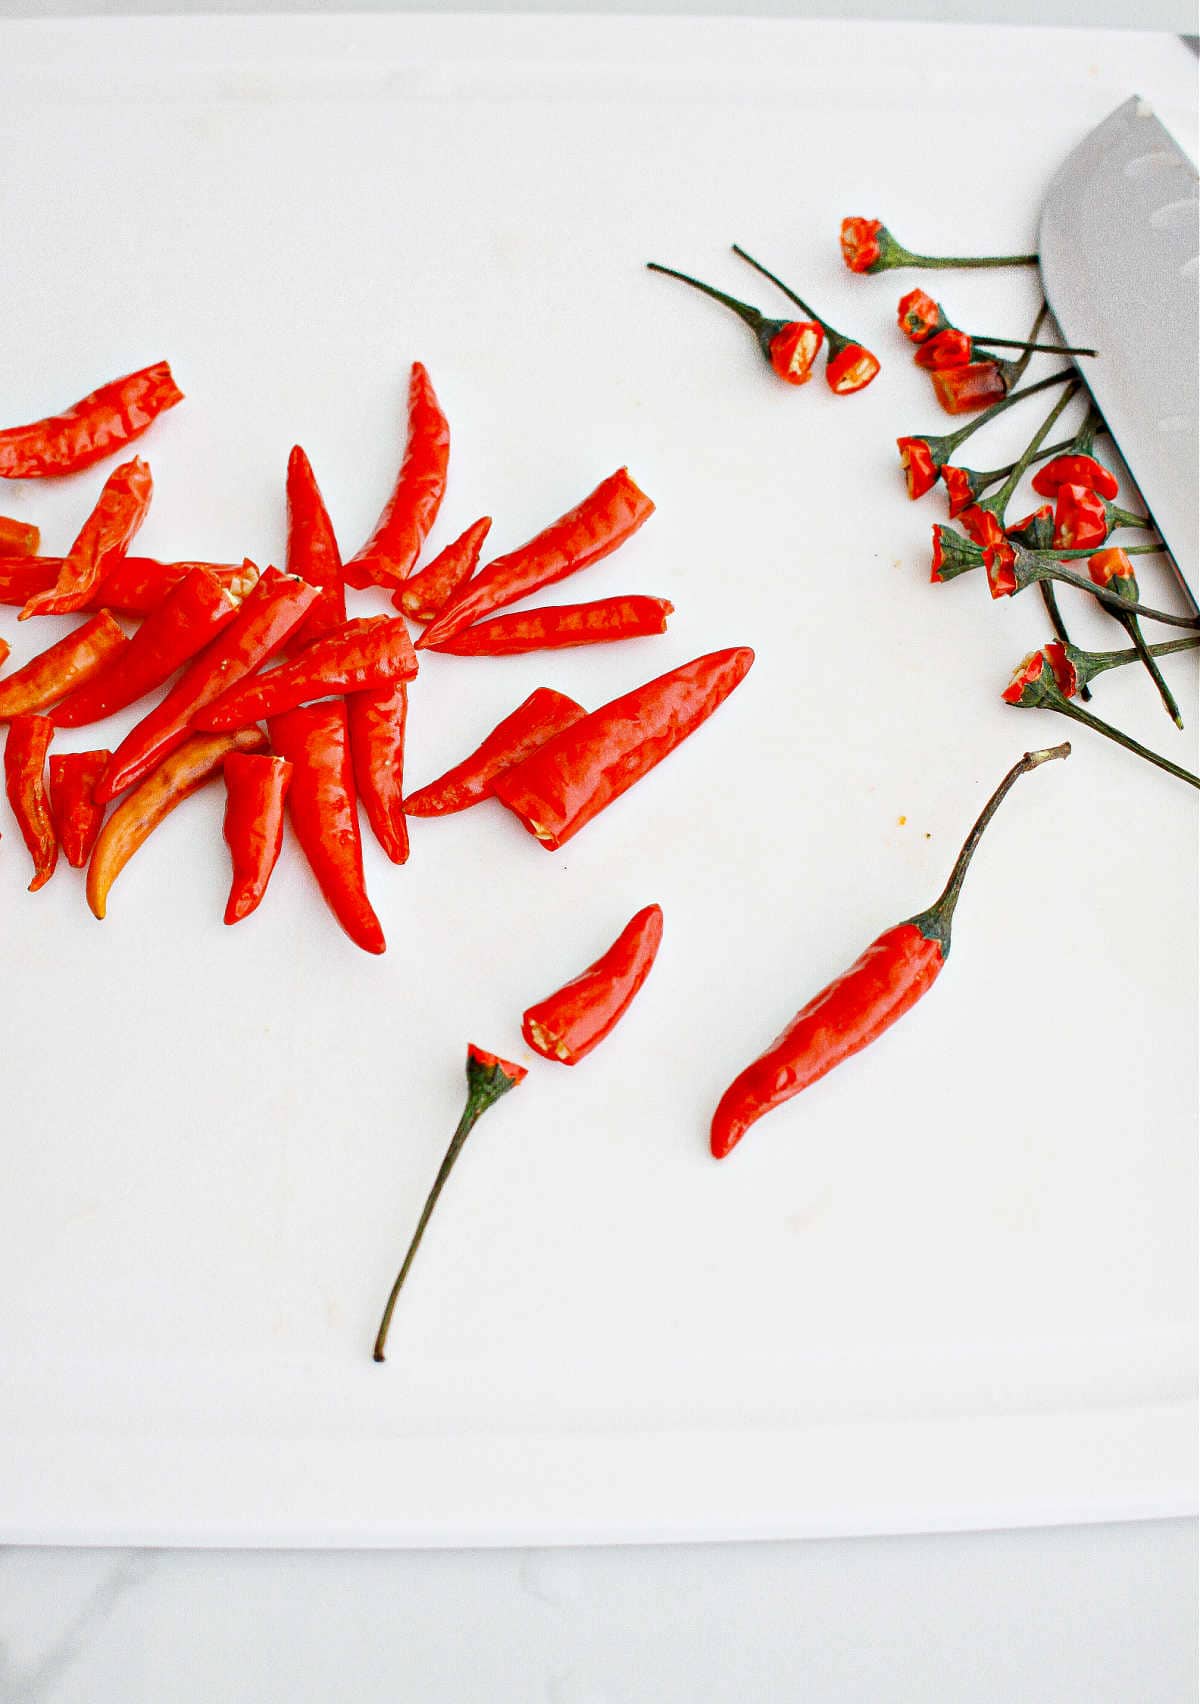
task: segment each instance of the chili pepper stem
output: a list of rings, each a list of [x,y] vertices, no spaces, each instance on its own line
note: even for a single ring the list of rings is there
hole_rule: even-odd
[[[732,251],[771,282],[812,320],[819,324],[828,336],[832,328],[788,286],[779,278],[736,243],[732,245]]]
[[[1008,504],[1042,444],[1060,415],[1074,397],[1078,388],[1077,383],[1073,382],[1066,387],[1018,460],[1014,463],[1006,481],[994,498],[989,500],[989,506],[1002,522]]]
[[[981,427],[989,423],[1010,407],[1028,397],[1058,384],[1073,380],[1077,377],[1072,369],[1063,369],[1023,388],[1015,390],[989,408],[979,413],[965,426],[947,437],[944,442],[951,454],[955,453],[962,443]]]
[[[1097,357],[1098,353],[1097,349],[1060,345],[1044,345],[1029,341],[971,333],[972,344],[977,344],[1016,348],[1036,353],[1070,354],[1076,356]]]
[[[1200,617],[1184,616],[1154,609],[1139,602],[1130,604],[1114,593],[1075,573],[1037,561],[1030,579],[1050,579],[1085,590],[1107,609],[1119,616],[1129,613],[1164,624],[1192,629],[1200,628]],[[1080,551],[1076,552],[1056,552],[1060,556],[1087,556],[1095,552]]]
[[[988,268],[1022,265],[1037,265],[1039,256],[1035,253],[1031,254],[981,257],[935,257],[916,255],[896,244],[896,251],[903,255],[903,264],[921,269]]]
[[[1138,658],[1140,654],[1133,649],[1107,652],[1091,652],[1086,654],[1092,677],[1115,667],[1125,666]],[[1158,657],[1200,648],[1200,636],[1191,638],[1159,642],[1147,647],[1151,657]]]
[[[1052,699],[1047,700],[1042,707],[1053,709],[1100,733],[1172,775],[1200,790],[1200,778],[1145,747],[1119,729],[1079,707],[1059,694]]]
[[[751,306],[691,276],[657,263],[649,262],[647,269],[683,282],[733,310],[756,332],[764,322],[765,316]]]
[[[1148,647],[1136,616],[1130,615],[1122,621],[1144,666],[1154,683],[1169,716],[1180,730],[1185,726],[1177,703]]]
[[[1061,615],[1053,582],[1049,580],[1041,580],[1039,584],[1039,590],[1053,630],[1057,639],[1065,645],[1072,643]],[[1080,687],[1079,696],[1089,702],[1092,696],[1090,688],[1085,681]]]

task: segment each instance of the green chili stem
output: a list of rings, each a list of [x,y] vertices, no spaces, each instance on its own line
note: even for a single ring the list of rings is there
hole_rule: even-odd
[[[1005,267],[1019,265],[1037,265],[1038,254],[1032,254],[980,257],[932,257],[912,254],[897,244],[896,248],[904,257],[901,263],[923,269],[983,268]]]
[[[766,317],[757,309],[691,276],[660,264],[651,262],[646,264],[648,269],[684,282],[695,289],[730,308],[742,318],[744,322],[757,332],[765,322]]]
[[[1013,470],[1015,463],[1010,463],[1003,467],[985,472],[975,471],[974,478],[978,482],[977,489],[979,496],[991,486],[1006,478]],[[1031,459],[1031,463],[1052,459],[1069,448],[1071,440],[1061,440],[1054,445],[1041,447]]]
[[[736,243],[732,247],[733,252],[776,286],[788,299],[801,308],[806,315],[822,327],[827,337],[843,342],[847,341],[816,313],[812,308],[778,277]]]
[[[1184,724],[1178,705],[1147,645],[1136,615],[1127,615],[1123,620],[1138,656],[1157,689],[1164,706],[1177,727],[1182,731]]]
[[[1079,385],[1074,381],[1064,390],[1020,457],[1013,465],[1007,480],[995,497],[988,500],[988,506],[1002,524],[1007,505],[1032,462],[1034,456],[1057,420],[1076,394]]]
[[[1024,349],[1034,353],[1068,354],[1076,356],[1096,357],[1098,353],[1097,349],[1060,345],[1044,345],[1023,340],[993,336],[989,334],[977,334],[971,333],[970,338],[973,344]]]
[[[1200,627],[1200,617],[1182,616],[1154,609],[1139,602],[1131,604],[1119,596],[1081,576],[1035,559],[1026,570],[1028,577],[1025,584],[1048,577],[1088,592],[1108,609],[1117,614],[1130,613],[1165,624],[1193,629]],[[1025,553],[1023,560],[1028,563],[1032,553]]]
[[[1200,790],[1200,778],[1175,764],[1168,759],[1152,752],[1117,728],[1071,702],[1060,693],[1054,698],[1047,698],[1044,703],[1037,706],[1053,709],[1096,731],[1179,779]]]
[[[1109,652],[1083,652],[1072,646],[1072,651],[1077,654],[1071,659],[1078,672],[1080,660],[1086,665],[1089,678],[1116,667],[1122,667],[1140,659],[1140,653],[1136,648]],[[1155,658],[1200,648],[1200,636],[1190,638],[1159,642],[1147,647],[1150,655]]]
[[[1149,517],[1145,515],[1138,515],[1113,505],[1110,512],[1112,528],[1125,527],[1143,529],[1150,529],[1153,524]]]
[[[1060,611],[1053,583],[1048,580],[1040,580],[1039,590],[1053,630],[1060,642],[1066,646],[1072,644]],[[1082,682],[1079,689],[1080,697],[1089,702],[1092,694],[1086,682]]]
[[[1076,380],[1074,369],[1064,369],[1023,388],[1015,390],[989,408],[983,411],[964,427],[942,441],[953,453],[976,431],[1012,406],[1028,397],[1055,385]]]

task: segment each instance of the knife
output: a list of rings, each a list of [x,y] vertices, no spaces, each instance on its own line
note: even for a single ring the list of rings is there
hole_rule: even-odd
[[[1067,344],[1097,348],[1098,356],[1079,361],[1080,370],[1168,548],[1183,590],[1194,610],[1200,540],[1197,470],[1200,453],[1200,343],[1196,337],[1200,296],[1200,205],[1197,169],[1143,99],[1134,95],[1078,144],[1051,182],[1042,213],[1038,249],[1044,293]]]

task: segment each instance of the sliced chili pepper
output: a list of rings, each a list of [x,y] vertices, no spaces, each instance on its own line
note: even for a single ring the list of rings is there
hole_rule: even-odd
[[[20,621],[35,615],[59,615],[80,611],[110,568],[123,556],[150,507],[153,487],[149,466],[137,457],[112,471],[93,510],[79,532],[51,590],[33,595],[19,615]]]
[[[732,250],[776,286],[821,328],[827,346],[826,383],[836,395],[849,395],[866,388],[880,371],[880,363],[874,355],[858,342],[837,331],[775,275],[735,243]]]
[[[104,458],[140,436],[159,414],[183,400],[166,362],[160,362],[102,386],[64,412],[23,426],[0,430],[0,478],[30,478],[56,476],[77,472]]]
[[[380,688],[415,677],[418,665],[410,638],[401,617],[358,617],[308,646],[298,657],[266,673],[244,681],[194,714],[191,726],[212,730],[228,729],[279,715],[313,699]]]
[[[1059,447],[1062,452],[1040,469],[1033,481],[1033,489],[1040,495],[1054,498],[1061,485],[1084,486],[1098,493],[1103,498],[1114,501],[1119,492],[1118,481],[1112,473],[1095,459],[1093,452],[1096,438],[1105,428],[1103,418],[1093,405],[1073,438],[1068,444]]]
[[[1041,676],[1044,663],[1049,666],[1054,683],[1066,698],[1071,698],[1081,693],[1085,685],[1102,672],[1143,660],[1137,647],[1113,652],[1091,652],[1055,639],[1024,658],[1001,696],[1005,702],[1019,703],[1025,685]],[[1147,648],[1154,658],[1200,648],[1200,637],[1155,643]]]
[[[82,608],[89,612],[107,608],[122,614],[145,615],[156,609],[188,573],[199,566],[209,571],[233,597],[241,599],[252,589],[258,577],[258,568],[248,560],[237,566],[197,562],[162,563],[151,558],[125,556],[106,572],[102,581],[93,588]],[[20,560],[0,558],[0,604],[23,606],[38,592],[53,590],[65,559],[40,557]]]
[[[999,362],[989,360],[936,371],[931,374],[934,389],[940,404],[947,413],[954,415],[987,409],[1007,395],[1007,388]]]
[[[516,767],[503,772],[495,782],[494,793],[547,849],[557,849],[671,752],[712,714],[744,677],[754,661],[754,652],[746,646],[705,655],[669,672],[608,703],[560,733]]]
[[[554,649],[616,641],[666,633],[667,619],[675,608],[669,601],[645,596],[629,595],[570,605],[541,607],[478,623],[429,649],[460,656],[505,656],[546,649]]]
[[[930,908],[881,934],[848,970],[811,1000],[760,1057],[739,1074],[722,1096],[711,1123],[710,1144],[713,1157],[724,1158],[757,1119],[785,1102],[876,1039],[917,1002],[937,978],[949,954],[953,916],[966,872],[985,829],[1009,790],[1021,776],[1048,761],[1069,756],[1071,747],[1067,744],[1026,754],[1009,772],[985,806],[963,846],[943,892]]]
[[[52,876],[57,862],[58,845],[45,778],[47,752],[55,730],[49,719],[36,715],[18,715],[11,720],[5,745],[4,762],[7,796],[34,864],[34,876],[29,886],[30,893],[40,890]]]
[[[267,742],[260,729],[251,729],[228,735],[197,734],[175,747],[118,805],[99,832],[89,864],[86,882],[87,902],[97,920],[105,918],[108,893],[122,869],[154,830],[178,805],[221,772],[229,753],[262,751]]]
[[[468,1093],[464,1110],[426,1201],[415,1232],[386,1304],[374,1346],[373,1358],[376,1363],[384,1361],[389,1329],[397,1301],[443,1187],[470,1132],[482,1114],[497,1100],[527,1076],[525,1068],[486,1052],[471,1044],[467,1053],[467,1071]]]
[[[518,549],[493,560],[452,598],[418,640],[417,649],[437,645],[475,622],[606,557],[643,525],[654,511],[654,505],[622,468],[603,481],[588,497]]]
[[[367,952],[382,954],[387,944],[366,892],[356,793],[345,704],[338,699],[294,709],[269,720],[271,746],[294,765],[287,809],[296,835],[329,907],[353,942]]]
[[[344,566],[345,581],[360,589],[372,584],[395,587],[407,578],[418,558],[421,547],[437,516],[445,492],[450,446],[449,427],[424,365],[414,361],[410,381],[408,408],[408,439],[402,464],[392,493],[369,540]]]
[[[970,363],[974,357],[973,339],[964,332],[953,326],[948,326],[921,344],[914,357],[914,364],[926,370],[941,370],[964,366]]]
[[[0,515],[0,557],[17,556],[32,556],[38,553],[40,542],[40,532],[37,526]]]
[[[148,615],[129,642],[98,674],[63,700],[52,713],[56,727],[77,727],[109,717],[157,688],[214,638],[237,615],[237,603],[205,568],[196,568]]]
[[[607,951],[587,969],[551,995],[525,1010],[521,1030],[528,1045],[545,1058],[572,1066],[588,1055],[611,1031],[629,1007],[650,972],[661,944],[663,924],[662,909],[655,903],[636,913]]]
[[[1064,567],[1061,558],[1090,557],[1091,550],[1042,552],[1017,545],[1012,547],[1012,557],[994,565],[991,551],[984,551],[984,565],[988,575],[989,589],[993,598],[1014,595],[1045,580],[1071,585],[1089,593],[1107,609],[1119,615],[1129,613],[1169,625],[1194,629],[1200,627],[1200,617],[1158,610],[1139,602],[1129,603],[1116,593]],[[1157,545],[1128,547],[1127,555],[1160,553],[1162,547]]]
[[[1037,264],[1037,254],[973,257],[933,257],[915,254],[907,250],[879,220],[855,216],[842,219],[840,233],[841,250],[846,266],[855,273],[875,273],[900,267],[932,269],[968,268],[987,268]]]
[[[68,863],[75,868],[82,868],[87,862],[104,819],[105,807],[94,799],[94,787],[112,755],[106,748],[81,752],[51,755],[49,759],[49,788],[52,813],[61,847]]]
[[[102,611],[0,682],[0,722],[16,716],[40,711],[56,703],[96,674],[130,643],[119,623],[108,611]]]
[[[915,499],[932,489],[942,466],[950,462],[961,446],[974,432],[1010,407],[1029,396],[1076,377],[1071,369],[1065,369],[1022,389],[1012,391],[1001,400],[954,433],[943,436],[925,435],[910,435],[896,439],[902,466],[905,471],[910,497]]]
[[[965,508],[977,502],[991,487],[1004,481],[1013,472],[1014,462],[1003,467],[985,471],[943,464],[935,474],[935,480],[939,475],[946,489],[949,518],[957,518]],[[1055,445],[1039,448],[1031,460],[1036,461],[1057,456],[1064,447],[1064,440]],[[926,440],[915,440],[922,443]]]
[[[679,271],[652,262],[647,264],[647,269],[676,279],[730,308],[753,332],[763,354],[776,376],[788,383],[797,386],[807,383],[812,375],[812,367],[824,340],[824,332],[821,325],[813,320],[789,321],[768,318],[753,306]]]
[[[297,445],[290,452],[287,470],[287,571],[319,588],[319,596],[289,642],[289,649],[299,649],[343,625],[347,619],[341,558],[330,518],[305,450]]]
[[[402,865],[409,856],[409,839],[403,804],[403,769],[408,687],[402,680],[378,690],[352,693],[346,701],[351,754],[358,794],[375,837],[391,862]]]
[[[1139,588],[1133,564],[1125,550],[1114,548],[1100,551],[1089,559],[1088,566],[1089,576],[1095,584],[1111,590],[1125,603],[1134,604],[1139,602]],[[1183,729],[1183,721],[1178,705],[1157,664],[1143,634],[1136,614],[1112,612],[1125,628],[1142,663],[1154,684],[1165,708],[1178,728]]]
[[[1122,527],[1148,529],[1151,525],[1148,517],[1130,512],[1118,507],[1090,487],[1063,483],[1056,489],[1056,497],[1053,545],[1066,548],[1093,549],[1102,546],[1112,531]]]
[[[318,597],[317,588],[268,567],[240,607],[235,619],[197,656],[159,704],[131,730],[118,747],[95,792],[104,803],[140,780],[188,738],[190,718],[279,650]]]
[[[288,759],[258,752],[232,751],[224,759],[223,771],[226,788],[226,802],[223,831],[232,858],[232,883],[223,921],[229,926],[252,914],[263,897],[283,844],[284,805],[293,769]]]
[[[1030,707],[1051,709],[1099,733],[1175,777],[1200,790],[1200,778],[1164,757],[1151,751],[1114,726],[1070,701],[1058,685],[1051,661],[1040,651],[1025,658],[1002,695],[1005,701],[1018,707]]]
[[[445,774],[405,799],[403,809],[407,816],[437,816],[456,813],[493,795],[496,778],[531,755],[555,735],[586,717],[586,710],[570,698],[550,688],[539,687],[491,732],[474,752]]]
[[[918,288],[909,292],[899,300],[897,312],[898,325],[904,336],[914,343],[921,344],[951,325],[940,304],[925,292]]]
[[[492,524],[491,517],[484,517],[475,522],[422,570],[409,578],[394,595],[392,604],[415,621],[432,622],[458,589],[475,571],[484,542]]]
[[[1069,354],[1079,356],[1096,356],[1097,350],[966,332],[952,325],[938,304],[932,303],[933,307],[940,316],[941,323],[930,333],[914,338],[921,346],[914,357],[914,364],[927,370],[960,366],[975,360],[990,359],[990,346],[1017,348],[1033,353]],[[901,328],[905,329],[904,303],[911,299],[907,296],[901,303]],[[930,301],[920,291],[912,295]]]

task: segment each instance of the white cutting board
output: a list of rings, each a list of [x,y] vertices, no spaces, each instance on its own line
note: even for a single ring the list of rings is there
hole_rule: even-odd
[[[893,322],[908,276],[854,279],[836,252],[842,213],[879,213],[913,247],[1026,249],[1044,184],[1071,144],[1134,88],[1194,147],[1193,62],[1177,41],[1153,36],[777,23],[375,17],[0,24],[0,419],[28,419],[143,361],[169,356],[188,399],[142,441],[158,490],[138,547],[158,555],[281,560],[287,450],[308,449],[348,552],[372,524],[397,463],[408,363],[426,361],[453,423],[451,487],[433,545],[490,511],[496,551],[517,544],[625,461],[660,507],[633,543],[558,595],[654,592],[678,606],[667,638],[543,659],[423,661],[410,715],[411,782],[434,776],[542,681],[594,704],[705,649],[753,643],[758,665],[711,725],[558,855],[544,852],[497,806],[413,827],[411,863],[397,871],[368,849],[369,881],[391,945],[379,961],[346,943],[290,845],[259,915],[226,931],[219,788],[176,813],[122,875],[100,926],[67,868],[34,898],[15,825],[2,830],[4,1183],[0,1207],[0,1538],[75,1542],[494,1543],[878,1531],[1174,1513],[1194,1505],[1195,795],[1086,735],[1072,760],[1022,782],[984,845],[959,910],[952,967],[923,1006],[871,1051],[756,1128],[721,1166],[706,1151],[710,1111],[730,1076],[881,928],[929,903],[985,794],[1020,751],[1066,732],[999,703],[1009,668],[1047,633],[1033,598],[993,606],[978,578],[930,587],[927,540],[942,500],[905,501],[892,439],[943,424]],[[656,257],[770,305],[771,293],[725,251],[740,239],[880,352],[884,375],[857,399],[778,386],[733,318],[640,267]],[[576,1072],[526,1056],[521,1009],[582,966],[650,899],[667,917],[661,960],[621,1030]],[[459,1109],[466,1041],[528,1061],[531,1076],[472,1136],[398,1307],[387,1366],[369,1360],[379,1309]],[[1106,680],[1097,707],[1194,767],[1197,678],[1190,657],[1174,668],[1190,731],[1176,736],[1140,675]],[[1010,271],[938,284],[959,323],[1021,334],[1036,280]],[[65,549],[101,479],[0,488],[0,509],[39,520],[50,549]],[[1007,460],[1035,425],[1030,415],[980,438],[976,466]],[[1118,630],[1071,607],[1083,641],[1119,644]],[[45,639],[0,613],[19,662]]]

